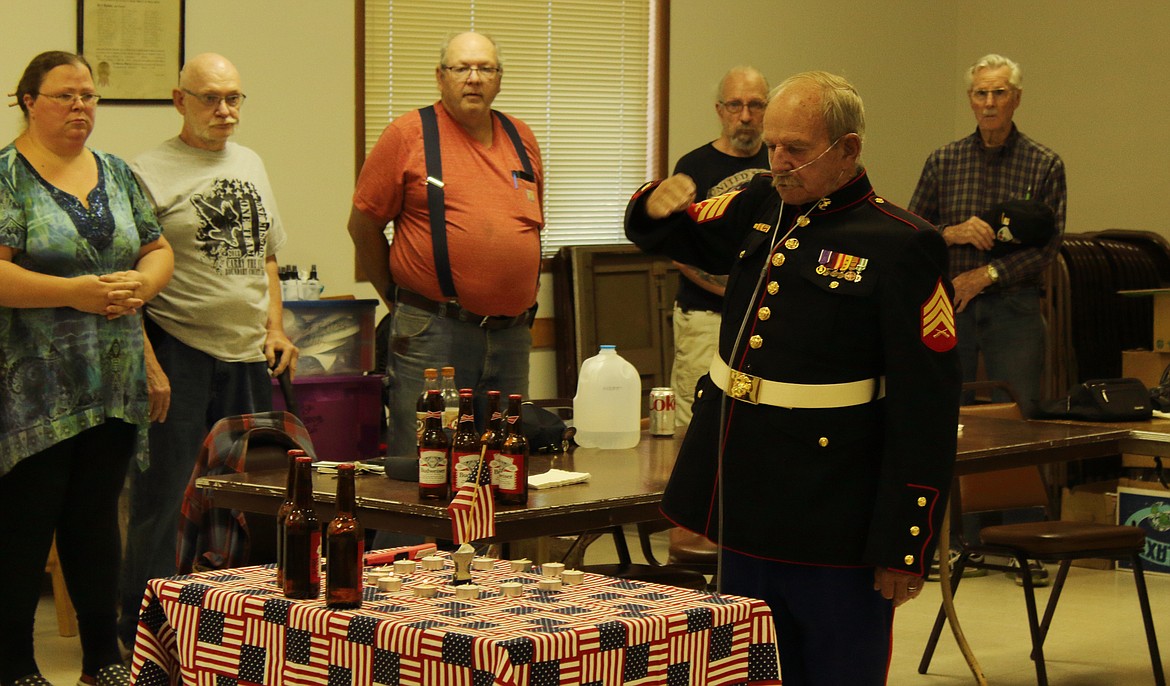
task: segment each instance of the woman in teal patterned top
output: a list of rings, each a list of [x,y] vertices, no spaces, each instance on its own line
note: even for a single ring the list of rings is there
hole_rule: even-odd
[[[0,585],[8,596],[0,606],[0,684],[45,684],[33,656],[33,626],[44,563],[55,533],[62,569],[76,610],[83,653],[82,684],[129,683],[116,643],[116,590],[120,552],[117,504],[126,469],[149,422],[140,308],[166,285],[173,268],[173,255],[145,197],[122,159],[86,148],[98,99],[88,64],[78,55],[50,51],[35,57],[23,74],[16,95],[28,128],[0,153],[0,377],[0,519],[9,530],[0,536]]]

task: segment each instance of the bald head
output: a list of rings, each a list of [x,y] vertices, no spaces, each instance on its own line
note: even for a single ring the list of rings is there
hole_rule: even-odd
[[[204,53],[189,59],[180,72],[179,85],[173,92],[173,101],[176,108],[184,117],[184,124],[179,138],[192,147],[210,150],[222,150],[233,133],[238,122],[243,98],[239,73],[235,67],[227,58],[215,53]]]

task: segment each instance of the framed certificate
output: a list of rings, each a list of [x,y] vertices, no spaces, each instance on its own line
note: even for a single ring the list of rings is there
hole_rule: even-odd
[[[103,102],[124,103],[170,103],[172,90],[177,84],[184,51],[184,28],[185,0],[78,0],[77,37],[77,51],[86,58],[93,70],[95,86]]]

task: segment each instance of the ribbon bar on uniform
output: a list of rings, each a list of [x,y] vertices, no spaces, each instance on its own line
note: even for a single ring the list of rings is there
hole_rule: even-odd
[[[712,380],[718,388],[732,398],[746,402],[789,408],[818,409],[845,407],[864,404],[885,396],[885,377],[873,378],[851,382],[830,384],[798,384],[772,381],[731,369],[717,354],[712,359],[709,372]]]

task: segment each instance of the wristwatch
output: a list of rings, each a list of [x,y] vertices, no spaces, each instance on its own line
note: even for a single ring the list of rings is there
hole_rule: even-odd
[[[993,284],[999,281],[999,277],[998,272],[994,266],[989,263],[986,267],[986,272],[988,277]]]

